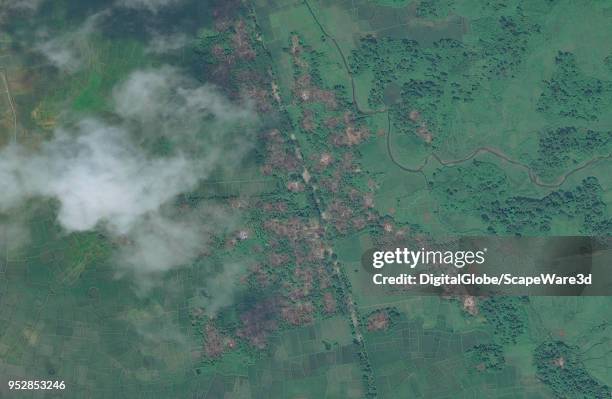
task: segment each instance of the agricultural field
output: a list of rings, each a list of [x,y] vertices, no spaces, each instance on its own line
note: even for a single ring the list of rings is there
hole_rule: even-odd
[[[444,287],[425,293],[413,293],[408,286],[375,286],[363,259],[370,249],[403,246],[428,249],[455,237],[519,238],[594,237],[592,242],[610,242],[612,221],[612,5],[605,1],[425,0],[0,0],[0,391],[1,398],[610,398],[612,381],[612,295],[480,295]],[[16,389],[16,381],[63,381],[63,389]],[[597,248],[591,268],[608,273],[609,247]]]

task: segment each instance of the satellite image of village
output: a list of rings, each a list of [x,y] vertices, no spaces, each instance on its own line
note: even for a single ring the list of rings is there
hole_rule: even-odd
[[[612,399],[612,0],[0,0],[0,398],[324,399],[397,398]]]

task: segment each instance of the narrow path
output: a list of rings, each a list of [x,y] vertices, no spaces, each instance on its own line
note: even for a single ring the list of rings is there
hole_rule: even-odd
[[[361,350],[360,361],[362,364],[362,371],[366,380],[365,393],[365,397],[377,397],[376,390],[376,385],[362,331],[361,330],[359,309],[356,305],[351,289],[345,282],[346,276],[340,262],[333,260],[332,267],[334,273],[338,279],[341,291],[345,299],[350,321],[353,328],[354,340]],[[379,110],[367,110],[360,108],[356,95],[356,89],[355,82],[346,58],[336,39],[327,32],[319,21],[307,0],[303,0],[313,19],[320,29],[324,36],[333,43],[341,58],[346,72],[350,80],[352,93],[352,102],[357,112],[363,115],[370,115],[388,112],[387,108]],[[321,202],[317,193],[317,187],[311,184],[311,189],[315,200],[320,222],[323,225],[328,224],[323,217],[323,213],[319,206]],[[298,146],[296,139],[294,144]]]
[[[448,167],[466,162],[483,153],[489,153],[509,163],[526,170],[531,182],[538,186],[548,188],[556,188],[562,185],[571,175],[600,161],[612,158],[612,154],[595,158],[565,173],[554,182],[544,182],[529,165],[513,159],[498,149],[486,146],[474,149],[470,154],[460,159],[446,160],[434,153],[429,154],[424,160],[422,164],[416,168],[410,168],[403,165],[395,158],[391,146],[392,125],[388,106],[378,110],[364,109],[360,107],[357,98],[355,80],[345,55],[337,40],[328,33],[315,14],[308,0],[302,0],[312,18],[325,38],[331,41],[339,55],[351,85],[352,97],[352,103],[357,113],[363,116],[386,113],[387,117],[386,147],[389,158],[399,169],[412,173],[419,173],[428,182],[424,169],[430,158],[435,159],[441,166]],[[355,304],[350,287],[344,283],[344,271],[339,262],[333,261],[332,266],[334,273],[340,280],[341,290],[346,297],[347,307],[350,319],[354,329],[354,339],[364,353],[366,366],[365,375],[368,381],[374,387],[373,396],[376,396],[376,387],[373,374],[367,371],[370,367],[367,348],[361,331],[359,309]],[[310,185],[319,215],[319,220],[322,225],[327,224],[322,216],[322,212],[319,208],[320,200],[317,194],[316,186]],[[295,147],[299,149],[299,144],[293,139]]]
[[[10,88],[6,74],[6,68],[1,68],[2,79],[4,84],[7,97],[11,109],[13,120],[13,142],[16,143],[17,141],[17,135],[18,127],[16,110],[14,104],[10,90]]]
[[[334,45],[342,60],[346,73],[348,74],[351,85],[352,93],[352,102],[355,107],[359,113],[366,115],[370,115],[382,113],[387,112],[387,109],[385,108],[378,110],[367,110],[360,108],[356,96],[356,88],[353,75],[351,71],[346,58],[340,46],[334,37],[327,32],[323,26],[319,21],[314,12],[308,1],[309,0],[304,0],[304,3],[306,6],[313,19],[325,37],[331,41]]]
[[[550,183],[544,182],[529,165],[515,160],[511,158],[498,149],[486,146],[477,148],[468,155],[463,158],[452,160],[445,160],[440,158],[437,154],[433,153],[427,156],[421,165],[416,168],[410,168],[405,166],[398,162],[393,154],[391,146],[391,134],[392,130],[390,117],[387,113],[388,125],[386,139],[386,146],[388,155],[392,162],[401,169],[408,172],[417,173],[423,173],[423,170],[428,163],[430,158],[434,158],[437,162],[443,166],[453,166],[470,160],[482,153],[489,153],[507,162],[526,170],[531,182],[538,186],[546,188],[558,188],[573,174],[603,160],[612,159],[612,154],[596,157],[573,169],[558,177],[556,182]]]
[[[433,153],[426,157],[423,163],[418,168],[410,168],[403,165],[397,161],[393,155],[390,144],[391,128],[391,122],[388,108],[384,108],[379,110],[364,110],[359,106],[356,95],[356,86],[354,81],[354,77],[351,71],[346,58],[340,46],[335,38],[327,32],[318,19],[308,1],[304,0],[306,6],[313,19],[325,37],[333,43],[342,60],[346,72],[351,83],[352,93],[352,102],[358,112],[364,115],[370,115],[382,113],[387,113],[388,124],[387,135],[387,149],[388,155],[392,162],[402,170],[413,173],[420,173],[424,175],[423,169],[428,163],[430,158],[434,158],[439,163],[443,166],[451,166],[465,162],[470,160],[482,153],[489,153],[507,162],[520,167],[527,171],[530,181],[535,185],[546,188],[558,188],[573,174],[603,160],[612,159],[612,154],[605,156],[598,156],[560,176],[556,182],[550,183],[544,182],[534,171],[529,165],[520,162],[511,158],[498,149],[486,146],[477,148],[464,158],[453,160],[443,160],[437,154]]]

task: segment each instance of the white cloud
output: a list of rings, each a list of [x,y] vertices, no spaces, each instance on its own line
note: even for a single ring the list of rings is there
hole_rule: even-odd
[[[72,73],[80,69],[86,61],[89,49],[88,40],[90,36],[95,30],[101,20],[110,14],[110,9],[96,13],[87,18],[83,24],[77,29],[41,42],[35,45],[34,48],[41,53],[57,68],[65,72]]]
[[[10,218],[3,218],[0,222],[0,271],[1,273],[6,265],[5,262],[11,259],[16,259],[20,257],[19,251],[30,241],[30,235],[26,226],[26,222],[22,219],[22,215],[18,212],[12,213]]]
[[[122,128],[109,126],[95,120],[85,120],[79,124],[77,131],[69,133],[59,129],[52,140],[43,144],[36,154],[27,154],[23,148],[13,145],[4,150],[0,162],[0,172],[10,188],[8,195],[3,195],[0,204],[4,208],[15,205],[22,198],[30,196],[42,196],[60,199],[58,222],[68,231],[81,231],[93,229],[99,222],[106,222],[109,229],[120,234],[127,233],[136,220],[149,212],[154,211],[163,203],[182,191],[193,187],[198,179],[193,164],[180,155],[165,159],[152,159],[130,141],[128,133]]]
[[[233,303],[236,292],[239,287],[237,285],[239,278],[245,274],[247,268],[245,263],[233,262],[234,263],[225,264],[222,270],[219,274],[215,275],[206,281],[201,294],[194,299],[194,304],[203,308],[206,313],[210,316],[214,316],[219,310]]]
[[[44,0],[5,0],[0,2],[0,7],[5,8],[15,9],[30,10],[35,10],[41,5]]]
[[[84,119],[72,127],[57,128],[52,138],[33,151],[14,143],[0,150],[0,179],[4,186],[0,194],[0,211],[9,212],[28,198],[43,197],[57,199],[59,206],[57,221],[67,231],[82,231],[103,228],[117,237],[128,237],[129,244],[117,255],[123,271],[132,271],[138,275],[155,274],[189,263],[207,243],[216,210],[193,210],[187,215],[175,212],[170,204],[178,194],[195,189],[200,181],[222,163],[238,164],[251,145],[250,131],[241,124],[254,121],[249,110],[231,103],[209,86],[202,86],[184,77],[174,68],[161,68],[135,72],[122,84],[114,90],[113,97],[118,121],[112,124],[95,118]],[[163,155],[156,155],[149,145],[161,136],[173,144],[173,150]]]
[[[182,33],[176,33],[167,35],[163,35],[158,33],[153,33],[153,34],[146,51],[157,54],[162,54],[167,53],[178,50],[182,48],[188,44],[189,40],[186,34]]]
[[[58,37],[40,44],[36,46],[36,49],[42,53],[54,66],[63,71],[72,73],[79,69],[82,64],[82,58],[69,38]]]
[[[183,0],[118,0],[115,4],[120,7],[136,9],[143,9],[147,10],[151,12],[156,12],[165,7],[178,4]]]
[[[208,240],[213,232],[219,232],[232,226],[232,218],[219,209],[210,206],[199,209],[190,209],[180,214],[170,207],[166,207],[158,212],[148,214],[132,225],[129,233],[130,241],[119,254],[124,271],[133,272],[137,274],[155,274],[171,268],[183,265],[198,256],[208,245]]]
[[[200,119],[210,116],[214,116],[218,122],[242,120],[249,117],[251,111],[247,108],[239,108],[234,106],[211,86],[205,85],[195,86],[175,69],[170,67],[164,67],[156,70],[143,70],[133,73],[128,81],[114,91],[114,99],[118,113],[125,118],[142,122],[150,121],[165,127],[177,122],[184,123],[192,123]]]

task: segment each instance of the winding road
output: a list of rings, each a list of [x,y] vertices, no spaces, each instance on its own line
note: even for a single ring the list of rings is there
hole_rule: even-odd
[[[603,160],[612,159],[612,154],[596,157],[569,171],[558,177],[556,181],[552,183],[543,182],[539,176],[526,164],[515,160],[504,154],[501,150],[491,147],[478,147],[465,157],[459,159],[449,160],[443,160],[438,155],[433,152],[425,158],[419,167],[415,168],[410,168],[403,165],[393,155],[391,143],[391,136],[392,130],[390,118],[388,114],[388,124],[386,136],[386,146],[388,155],[392,162],[402,170],[413,173],[421,173],[432,157],[442,166],[453,166],[470,160],[483,153],[489,153],[507,162],[526,170],[530,180],[535,185],[546,188],[558,188],[573,174]]]
[[[342,60],[346,72],[351,83],[352,95],[352,103],[359,114],[366,116],[375,114],[386,113],[388,123],[386,135],[386,142],[387,152],[390,159],[397,167],[407,172],[424,174],[423,170],[431,158],[435,159],[439,164],[445,167],[453,166],[470,160],[483,153],[489,153],[507,162],[524,169],[527,173],[531,182],[535,185],[545,188],[557,188],[564,184],[567,179],[572,175],[597,163],[604,160],[612,159],[612,154],[593,158],[579,166],[566,172],[557,178],[555,182],[544,182],[529,165],[511,158],[498,149],[486,146],[476,148],[469,154],[463,158],[451,160],[445,160],[441,158],[433,152],[425,158],[419,167],[415,168],[410,168],[403,165],[395,158],[392,151],[391,140],[392,126],[389,111],[386,107],[379,110],[369,110],[361,108],[357,100],[354,78],[347,61],[346,57],[337,41],[333,36],[329,34],[320,22],[308,1],[308,0],[303,1],[312,17],[324,36],[332,42]]]
[[[13,142],[16,143],[17,141],[17,133],[18,129],[17,116],[14,104],[10,90],[10,88],[6,74],[6,68],[0,68],[1,73],[3,82],[9,105],[11,109],[13,121]]]

